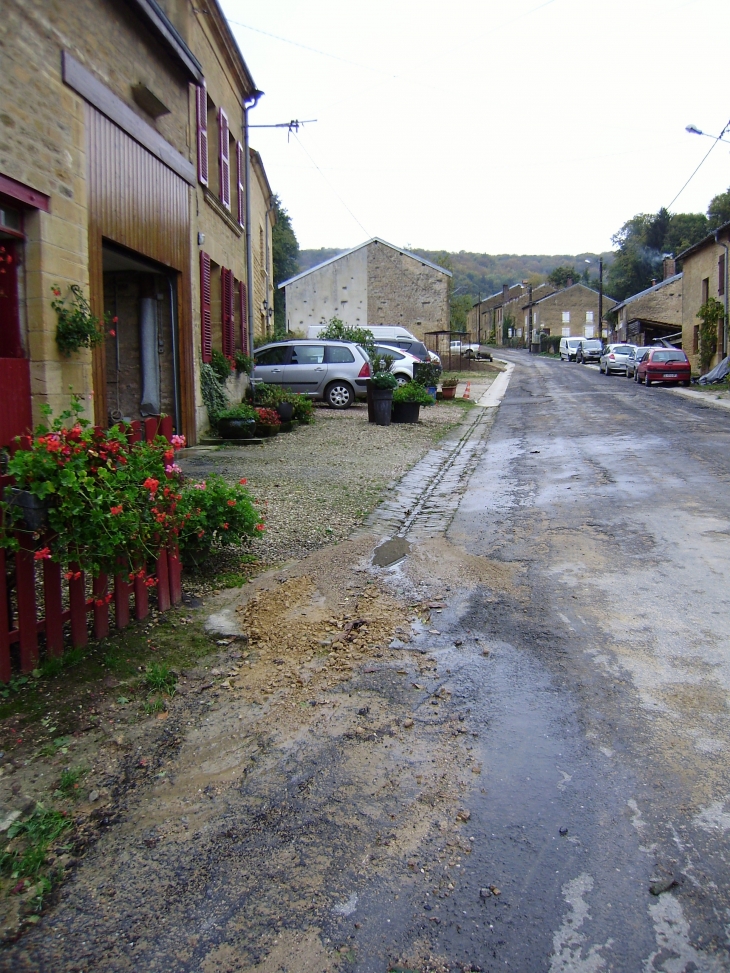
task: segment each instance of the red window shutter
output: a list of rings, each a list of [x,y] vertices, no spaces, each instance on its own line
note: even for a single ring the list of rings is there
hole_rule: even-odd
[[[230,169],[229,146],[229,128],[227,115],[221,107],[219,110],[219,144],[220,180],[220,199],[224,206],[230,210]]]
[[[245,354],[249,354],[247,319],[248,321],[247,300],[247,291],[245,283],[242,280],[239,285],[239,305],[240,311],[239,316],[240,326],[241,348]]]
[[[723,296],[725,292],[725,256],[724,254],[719,257],[718,264],[718,295]]]
[[[197,135],[198,177],[201,184],[208,186],[208,142],[207,119],[207,90],[204,80],[201,85],[196,88],[196,113]]]
[[[232,357],[234,353],[233,308],[234,297],[233,292],[233,274],[231,270],[222,267],[221,272],[222,339],[223,353],[226,357]]]
[[[236,141],[236,160],[237,182],[237,194],[238,210],[237,217],[239,225],[243,228],[245,219],[244,214],[244,197],[243,172],[244,168],[243,161],[243,148],[241,143]]]
[[[206,253],[201,251],[200,256],[201,290],[201,334],[202,362],[210,362],[212,357],[211,299],[211,263],[210,256]]]

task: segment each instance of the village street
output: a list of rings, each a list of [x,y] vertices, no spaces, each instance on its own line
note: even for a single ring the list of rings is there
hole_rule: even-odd
[[[262,581],[228,601],[249,639],[250,655],[233,650],[215,675],[231,677],[214,701],[205,702],[211,675],[190,673],[167,723],[160,774],[129,792],[118,822],[91,850],[36,928],[0,956],[3,970],[285,971],[289,973],[490,970],[580,973],[599,971],[720,971],[730,968],[727,836],[730,820],[727,591],[730,488],[728,412],[573,364],[504,352],[516,364],[500,407],[474,411],[462,432],[421,461],[357,536]],[[389,556],[371,554],[384,538],[397,533],[404,543]],[[324,624],[349,634],[341,640],[321,635]]]

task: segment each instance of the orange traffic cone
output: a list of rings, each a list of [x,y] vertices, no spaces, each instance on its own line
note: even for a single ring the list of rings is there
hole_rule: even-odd
[[[467,382],[465,391],[464,392],[462,398],[465,399],[470,399],[470,382]]]

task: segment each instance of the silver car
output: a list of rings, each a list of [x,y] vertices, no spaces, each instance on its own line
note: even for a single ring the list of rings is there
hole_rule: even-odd
[[[633,351],[631,352],[627,361],[626,372],[626,376],[630,378],[635,378],[639,363],[645,353],[651,350],[650,347],[644,346],[642,347],[635,347]]]
[[[267,344],[255,349],[253,375],[254,385],[259,382],[275,385],[325,401],[331,408],[342,409],[350,407],[356,399],[367,399],[367,384],[371,373],[369,360],[363,348],[355,343],[331,340],[305,340],[289,340]]]
[[[599,360],[599,371],[604,372],[607,376],[614,372],[623,374],[627,374],[627,365],[630,355],[634,351],[636,346],[624,343],[614,343],[608,345],[604,348]]]

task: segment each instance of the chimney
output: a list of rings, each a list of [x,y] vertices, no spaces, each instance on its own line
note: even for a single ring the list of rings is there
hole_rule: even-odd
[[[502,297],[503,303],[507,303],[509,300],[509,289],[510,289],[508,284],[503,284],[502,293]]]
[[[663,281],[676,274],[676,262],[672,254],[665,254],[663,260]]]
[[[652,287],[656,286],[657,284],[657,280],[656,278],[652,278]]]
[[[566,283],[566,287],[569,288],[573,286],[574,282],[572,277],[568,277]]]

